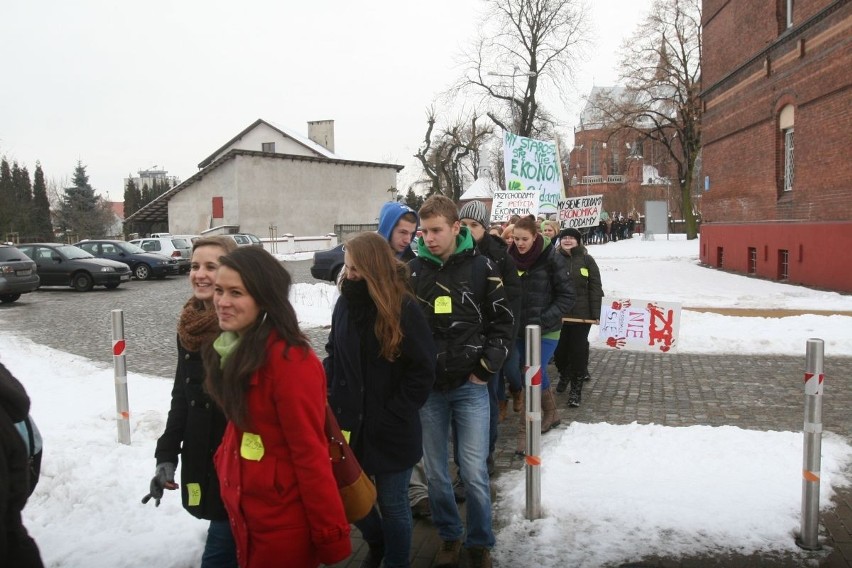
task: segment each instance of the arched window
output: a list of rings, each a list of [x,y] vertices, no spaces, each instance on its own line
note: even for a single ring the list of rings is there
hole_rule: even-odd
[[[793,105],[788,105],[783,107],[779,115],[779,144],[781,151],[782,182],[781,187],[784,192],[793,190],[795,168],[794,155],[794,117],[795,113]]]

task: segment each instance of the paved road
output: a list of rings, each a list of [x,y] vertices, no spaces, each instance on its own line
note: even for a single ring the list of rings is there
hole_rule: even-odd
[[[45,288],[24,296],[17,302],[10,304],[0,304],[0,328],[26,337],[38,343],[112,365],[111,311],[118,308],[124,311],[128,372],[144,373],[167,377],[173,376],[176,360],[176,328],[179,312],[191,294],[187,276],[175,276],[163,280],[131,281],[114,290],[97,287],[90,292],[80,293],[68,288]],[[296,282],[318,283],[309,275],[310,260],[284,263]],[[321,349],[327,336],[327,330],[313,328],[305,330],[316,348]]]

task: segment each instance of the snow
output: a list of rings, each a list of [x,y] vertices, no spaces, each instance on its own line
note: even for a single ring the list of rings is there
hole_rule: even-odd
[[[524,519],[525,486],[523,471],[509,472],[498,479],[496,564],[503,566],[525,566],[532,557],[542,566],[563,566],[569,557],[572,566],[599,566],[635,560],[645,554],[694,554],[726,547],[743,553],[796,551],[793,537],[800,523],[802,433],[753,431],[732,427],[587,424],[574,422],[563,432],[543,439],[542,491],[545,517],[533,523]],[[25,384],[33,402],[32,412],[46,441],[41,481],[24,512],[25,524],[39,544],[47,567],[198,566],[207,525],[182,510],[177,492],[168,492],[159,508],[140,504],[154,470],[153,450],[168,411],[172,378],[129,373],[132,445],[117,444],[113,368],[0,331],[0,359]],[[646,242],[639,239],[589,247],[601,268],[606,295],[681,302],[687,307],[822,310],[852,312],[851,296],[748,278],[697,266],[698,242],[673,238]],[[804,354],[805,339],[815,336],[824,339],[826,356],[852,356],[852,318],[847,315],[804,315],[780,318],[737,317],[683,310],[679,351],[697,353]],[[852,447],[844,438],[826,431],[822,439],[821,505],[827,508],[836,489],[851,483]],[[296,284],[290,294],[304,327],[328,325],[337,291],[329,284]]]

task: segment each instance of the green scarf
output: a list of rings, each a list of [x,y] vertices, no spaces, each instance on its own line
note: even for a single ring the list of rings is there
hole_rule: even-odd
[[[230,331],[226,331],[221,333],[213,343],[213,347],[220,356],[220,369],[224,368],[227,358],[235,351],[239,344],[240,340],[240,336],[235,332]]]

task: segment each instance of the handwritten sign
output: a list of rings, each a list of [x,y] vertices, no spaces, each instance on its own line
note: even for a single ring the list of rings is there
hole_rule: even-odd
[[[558,201],[558,207],[557,218],[561,228],[575,228],[594,227],[599,224],[603,203],[603,195],[592,195],[583,197],[571,198]]]
[[[506,178],[506,189],[510,191],[534,191],[538,196],[538,205],[536,213],[552,214],[557,212],[559,200],[563,197],[562,174],[556,144],[552,142],[537,140],[520,136],[509,132],[504,132],[504,167]]]
[[[605,297],[602,301],[600,320],[599,340],[608,348],[638,351],[663,352],[663,353],[676,351],[681,307],[679,303],[640,300],[636,299],[614,299]]]
[[[499,191],[494,193],[494,198],[492,203],[491,218],[491,222],[503,222],[509,219],[513,215],[525,216],[530,214],[534,215],[538,215],[538,196],[537,192],[531,191]]]

